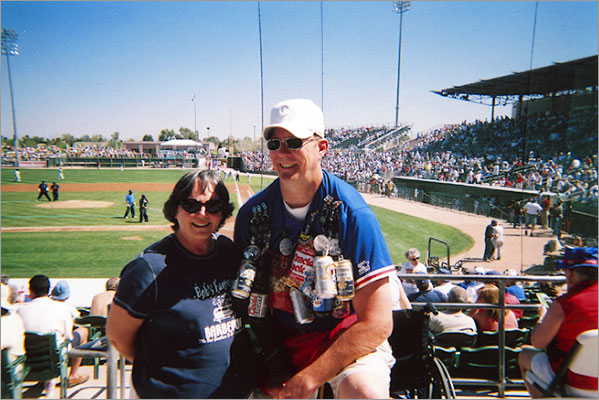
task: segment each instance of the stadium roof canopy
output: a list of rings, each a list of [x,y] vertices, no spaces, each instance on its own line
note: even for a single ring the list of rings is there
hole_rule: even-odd
[[[554,63],[553,65],[486,80],[481,80],[477,82],[432,92],[446,97],[492,105],[506,104],[529,99],[564,94],[597,87],[598,83],[598,55],[561,63]]]

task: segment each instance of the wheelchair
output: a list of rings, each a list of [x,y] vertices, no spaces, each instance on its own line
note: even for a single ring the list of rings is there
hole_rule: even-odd
[[[398,310],[393,312],[394,326],[393,331],[388,340],[392,348],[396,362],[391,372],[391,379],[390,392],[392,398],[407,399],[425,398],[430,399],[454,399],[456,395],[449,372],[443,363],[434,356],[433,336],[429,329],[429,314],[438,312],[433,304],[427,304],[423,309]]]

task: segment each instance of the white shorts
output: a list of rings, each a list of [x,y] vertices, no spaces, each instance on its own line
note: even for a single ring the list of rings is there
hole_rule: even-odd
[[[543,352],[538,352],[532,359],[530,369],[542,382],[538,382],[533,376],[527,372],[526,376],[526,380],[531,383],[536,383],[545,388],[547,384],[552,381],[552,380],[555,375],[551,367],[547,353]]]
[[[338,390],[342,381],[349,376],[355,373],[360,373],[364,372],[376,375],[384,381],[389,388],[390,382],[390,373],[391,369],[395,363],[395,359],[392,354],[392,350],[387,340],[385,340],[382,344],[377,347],[375,351],[360,358],[346,367],[336,376],[327,382],[331,385],[335,398],[338,398]]]
[[[391,369],[395,363],[395,359],[392,354],[392,349],[386,339],[382,344],[377,347],[376,350],[360,358],[343,369],[339,374],[328,381],[333,391],[334,398],[338,398],[338,393],[339,387],[342,381],[349,376],[355,373],[360,373],[364,372],[376,375],[382,379],[389,387],[390,383],[390,373]],[[271,399],[272,397],[259,391],[255,390],[249,398],[254,399]],[[315,391],[309,398],[316,399],[319,391]]]

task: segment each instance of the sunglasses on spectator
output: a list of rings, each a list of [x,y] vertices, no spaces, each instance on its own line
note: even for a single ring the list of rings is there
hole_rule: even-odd
[[[223,205],[222,201],[218,200],[210,200],[206,202],[201,202],[194,199],[184,199],[179,203],[184,210],[189,213],[195,213],[201,210],[202,207],[205,207],[207,213],[211,214],[215,214],[219,213],[222,209]]]
[[[280,139],[275,138],[267,140],[267,147],[269,151],[276,151],[280,149],[282,141],[288,149],[294,151],[299,149],[303,147],[305,143],[313,140],[313,138],[303,139],[298,138],[294,137],[290,137],[292,138]]]
[[[419,257],[414,257],[416,258],[410,258],[410,260],[414,261],[419,260]]]

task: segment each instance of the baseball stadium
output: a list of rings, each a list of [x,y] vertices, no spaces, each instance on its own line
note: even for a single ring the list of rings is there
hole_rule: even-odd
[[[376,218],[402,289],[410,300],[411,310],[394,311],[393,330],[388,340],[396,360],[391,370],[390,398],[531,398],[530,382],[523,378],[522,360],[527,348],[536,347],[534,336],[551,306],[568,293],[567,278],[560,266],[568,263],[572,254],[583,250],[594,256],[595,284],[598,234],[597,93],[598,56],[594,54],[532,68],[515,72],[478,76],[467,83],[460,81],[426,89],[440,100],[487,106],[488,118],[445,123],[425,130],[416,130],[413,123],[398,121],[400,69],[397,61],[397,90],[395,123],[328,125],[324,96],[326,84],[324,64],[318,66],[321,82],[312,98],[324,112],[324,138],[329,143],[321,168],[357,190]],[[1,248],[3,337],[11,333],[5,319],[35,299],[30,291],[32,277],[47,276],[52,295],[77,311],[72,322],[73,331],[85,329],[88,343],[66,347],[51,339],[40,354],[39,334],[24,329],[24,353],[14,358],[2,342],[2,398],[133,398],[132,364],[106,337],[107,316],[94,313],[95,296],[109,291],[109,280],[124,276],[127,265],[145,250],[179,229],[179,223],[169,219],[166,204],[177,190],[176,183],[195,170],[212,170],[222,179],[234,211],[217,232],[237,242],[238,214],[243,205],[281,180],[272,156],[284,144],[293,151],[289,139],[262,139],[262,131],[269,123],[270,104],[261,104],[262,124],[254,127],[254,138],[219,137],[207,127],[205,140],[199,138],[198,129],[153,127],[153,136],[120,139],[117,131],[108,139],[98,134],[52,137],[17,133],[17,122],[30,118],[14,106],[12,85],[9,95],[2,88],[2,116],[9,115],[11,121],[2,123],[1,188]],[[596,397],[599,372],[596,321],[595,328],[575,336],[552,380],[533,386],[544,397]],[[477,323],[473,332],[461,330],[434,331],[438,315],[457,313]],[[3,85],[17,56],[15,31],[2,28]],[[265,66],[267,76],[259,76],[261,97],[275,98],[279,91],[263,84],[277,82],[276,62],[259,60],[261,72]],[[474,315],[485,310],[498,312],[494,329],[484,329]],[[400,17],[421,2],[389,2]],[[571,375],[594,385],[594,389],[571,389]],[[318,398],[334,398],[334,391],[328,383],[318,388]],[[72,380],[73,359],[80,359],[81,382]],[[483,299],[482,289],[492,286],[499,296],[491,301]],[[275,17],[261,15],[258,1],[258,24],[274,24]],[[417,294],[442,293],[443,301],[430,301]],[[274,54],[280,45],[260,36],[260,51],[264,40]],[[463,288],[463,300],[449,294],[455,287]],[[326,39],[322,18],[317,44]],[[278,148],[267,150],[271,140],[279,140]],[[328,2],[319,2],[321,19]],[[209,214],[209,204],[194,200]],[[2,27],[9,27],[11,20],[2,16]],[[400,23],[398,48],[401,61],[401,28]],[[282,93],[293,93],[293,87],[283,87]],[[196,97],[192,97],[195,126]]]

